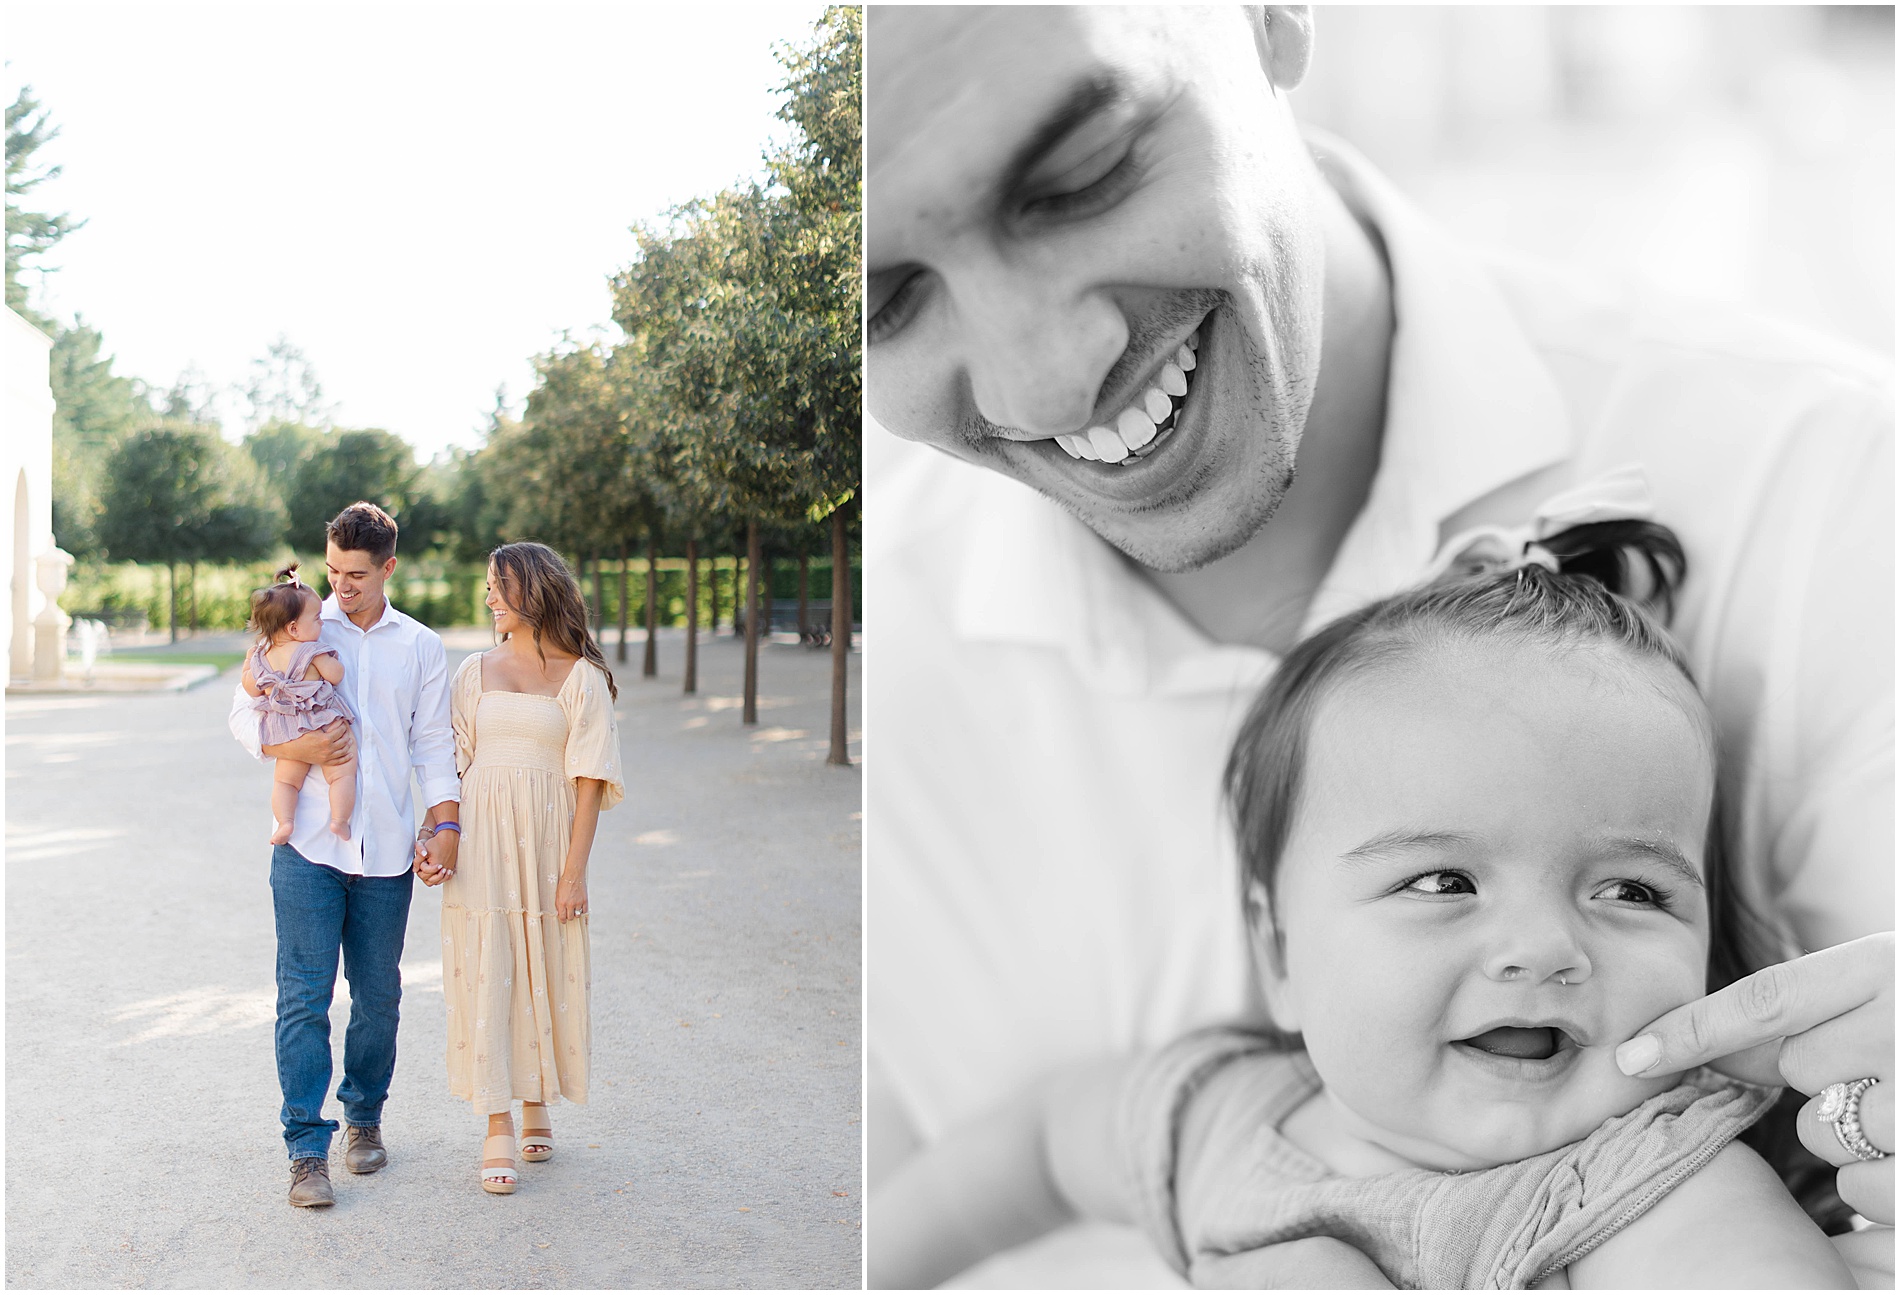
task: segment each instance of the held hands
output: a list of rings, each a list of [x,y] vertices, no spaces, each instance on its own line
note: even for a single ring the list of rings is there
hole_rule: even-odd
[[[1713,994],[1670,1011],[1616,1050],[1619,1067],[1629,1074],[1669,1073],[1707,1064],[1734,1077],[1758,1083],[1785,1084],[1811,1096],[1797,1118],[1797,1132],[1807,1149],[1839,1168],[1836,1187],[1843,1201],[1868,1219],[1890,1225],[1894,1220],[1894,936],[1886,931],[1758,971]],[[1843,1146],[1832,1119],[1820,1119],[1823,1089],[1865,1078],[1880,1081],[1863,1090],[1857,1111],[1862,1136],[1885,1157],[1862,1160]]]
[[[438,885],[454,876],[460,837],[459,830],[451,828],[419,837],[415,844],[414,868],[417,876],[428,886]]]

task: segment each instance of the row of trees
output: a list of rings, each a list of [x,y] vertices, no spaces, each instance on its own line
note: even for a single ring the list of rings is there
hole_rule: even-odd
[[[629,553],[647,556],[647,675],[656,673],[654,561],[745,552],[746,723],[756,722],[758,639],[770,611],[760,606],[765,551],[803,554],[827,540],[832,556],[832,761],[845,763],[844,670],[851,629],[850,551],[857,524],[859,406],[860,10],[829,9],[808,48],[779,50],[791,143],[766,157],[766,178],[681,207],[659,224],[637,226],[638,257],[610,281],[616,339],[566,344],[536,359],[536,384],[517,418],[500,392],[481,447],[417,467],[410,446],[387,430],[336,428],[310,364],[283,338],[257,363],[242,393],[250,429],[239,445],[224,438],[202,377],[189,373],[162,392],[113,373],[99,334],[77,318],[68,327],[30,312],[19,266],[78,225],[68,217],[20,212],[17,197],[58,169],[32,170],[31,153],[56,134],[28,92],[8,109],[8,301],[55,336],[55,528],[62,546],[82,557],[166,564],[176,627],[177,568],[197,563],[256,560],[289,547],[307,550],[329,516],[358,497],[380,501],[402,524],[404,552],[477,561],[501,541],[535,537],[568,553],[591,576],[598,615],[602,558],[618,559],[623,615]],[[697,689],[698,580],[689,580],[684,688]]]

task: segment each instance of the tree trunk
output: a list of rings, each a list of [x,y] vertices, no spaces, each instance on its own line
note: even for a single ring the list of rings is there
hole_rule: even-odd
[[[833,510],[831,539],[832,559],[832,645],[831,737],[828,764],[849,766],[846,710],[847,668],[852,626],[852,598],[844,508]]]
[[[686,594],[686,640],[683,693],[695,694],[697,690],[696,665],[699,572],[696,540],[688,540],[686,561],[687,569]]]
[[[758,584],[756,576],[760,566],[761,547],[757,521],[749,520],[747,524],[747,571],[745,585],[745,609],[744,689],[742,724],[757,724],[757,660],[760,634]]]
[[[716,637],[719,615],[719,594],[717,580],[717,554],[708,560],[709,612],[709,637]]]
[[[168,565],[168,582],[169,600],[168,621],[170,641],[174,645],[178,640],[177,630],[178,608],[176,581],[176,563],[171,561]]]
[[[619,581],[619,612],[618,617],[619,635],[616,659],[617,663],[624,664],[627,659],[628,607],[628,552],[626,542],[622,537],[619,547],[620,562]]]
[[[801,551],[799,556],[797,626],[801,642],[806,641],[808,626],[808,604],[809,558],[808,553]]]
[[[758,573],[756,580],[761,611],[760,642],[767,645],[770,641],[773,593],[772,575],[775,561],[775,554],[761,545],[759,559],[756,565]]]
[[[188,628],[193,636],[198,631],[198,615],[196,603],[196,586],[197,564],[195,560],[189,564],[188,573]]]
[[[657,655],[656,638],[658,622],[657,540],[655,530],[650,527],[647,533],[647,561],[645,587],[645,600],[646,640],[642,673],[644,677],[651,678],[657,675]]]
[[[597,644],[604,636],[604,600],[602,586],[601,560],[597,551],[592,557],[592,568],[594,603],[594,633]]]

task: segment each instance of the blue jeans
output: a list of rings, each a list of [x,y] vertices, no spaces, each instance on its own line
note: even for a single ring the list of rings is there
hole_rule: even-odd
[[[399,967],[413,885],[411,872],[394,877],[360,877],[310,862],[288,844],[273,849],[271,872],[277,942],[275,1056],[284,1100],[281,1117],[290,1158],[326,1157],[337,1123],[321,1116],[332,1069],[329,1016],[340,952],[352,999],[345,1041],[343,1081],[336,1094],[351,1125],[377,1126],[394,1069],[401,988]]]

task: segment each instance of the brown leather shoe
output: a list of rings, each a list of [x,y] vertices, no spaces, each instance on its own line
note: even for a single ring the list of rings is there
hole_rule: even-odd
[[[379,1126],[364,1126],[346,1125],[344,1148],[344,1159],[346,1166],[352,1173],[361,1174],[373,1173],[385,1166],[387,1162],[387,1155],[381,1140]]]
[[[292,1163],[292,1181],[288,1197],[290,1205],[302,1207],[329,1206],[334,1204],[334,1195],[329,1178],[327,1160],[308,1156]]]

